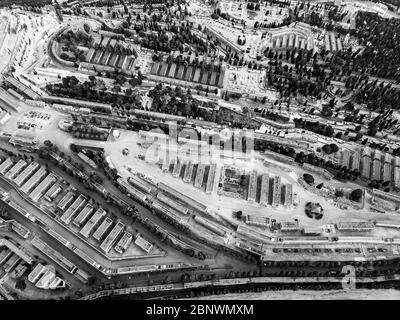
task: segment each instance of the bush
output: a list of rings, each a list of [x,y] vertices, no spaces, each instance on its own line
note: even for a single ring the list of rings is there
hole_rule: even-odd
[[[17,281],[15,285],[15,288],[20,290],[23,291],[27,286],[24,280],[25,279],[21,279]]]
[[[86,24],[83,25],[85,32],[89,33],[90,32],[90,28],[88,24],[84,23]]]
[[[343,197],[344,194],[342,190],[336,190],[335,195],[337,197]]]
[[[360,202],[362,197],[363,193],[361,189],[357,189],[353,190],[350,194],[350,199],[353,201]]]
[[[314,177],[311,175],[306,173],[303,175],[303,179],[310,185],[314,183]]]
[[[65,53],[64,52],[60,54],[60,58],[64,60],[68,60],[69,58],[69,56]]]
[[[330,154],[333,153],[338,152],[339,149],[337,145],[332,143],[333,144],[328,144],[323,146],[322,149],[326,154]]]

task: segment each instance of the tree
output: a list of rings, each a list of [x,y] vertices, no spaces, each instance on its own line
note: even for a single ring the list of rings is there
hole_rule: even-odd
[[[126,88],[125,95],[129,97],[130,96],[133,94],[133,90],[130,88],[128,88],[127,90]]]
[[[330,137],[334,135],[334,128],[333,130],[332,126],[327,126],[325,130],[325,136],[326,136]]]
[[[84,27],[85,32],[88,33],[90,32],[90,28],[88,24],[84,23],[83,27]]]
[[[361,198],[362,198],[363,192],[361,189],[357,189],[353,190],[350,194],[350,199],[353,201],[360,202]]]
[[[121,87],[119,86],[114,86],[112,90],[114,91],[112,92],[119,93],[121,91]]]
[[[373,126],[369,127],[367,134],[368,135],[373,137],[374,136],[375,136],[378,131],[378,127],[376,126]]]
[[[322,147],[322,149],[326,154],[331,154],[332,152],[332,150],[329,144],[325,145]]]
[[[19,290],[23,291],[27,286],[24,279],[19,279],[21,280],[16,281],[15,288]]]
[[[336,190],[335,195],[337,197],[343,197],[344,194],[342,190],[341,189],[337,189],[339,190]]]
[[[321,115],[325,117],[331,117],[333,113],[331,106],[328,104],[327,104],[322,107]]]
[[[45,140],[44,143],[44,145],[50,148],[51,148],[53,144],[52,143],[50,140]]]
[[[87,285],[88,283],[88,285],[92,285],[96,282],[96,278],[92,276],[91,275],[88,279]]]
[[[339,147],[335,144],[330,144],[331,149],[333,153],[335,153],[339,151]]]
[[[120,85],[123,85],[127,80],[127,78],[120,74],[116,76],[116,83]]]
[[[261,101],[264,105],[265,104],[267,100],[266,96],[264,96]]]
[[[358,132],[354,138],[354,141],[356,141],[360,140],[363,136],[362,134]]]
[[[310,185],[314,183],[314,177],[312,175],[305,173],[304,172],[303,179]]]

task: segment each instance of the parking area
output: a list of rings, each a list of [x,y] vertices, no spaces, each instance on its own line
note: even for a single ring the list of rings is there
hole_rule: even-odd
[[[31,131],[38,129],[42,129],[48,124],[52,117],[49,113],[42,112],[38,111],[30,110],[24,114],[23,118],[18,120],[17,123],[17,128],[23,130]]]
[[[25,113],[25,117],[29,118],[30,119],[38,119],[46,120],[44,121],[50,120],[51,116],[50,114],[44,112],[40,112],[32,110]]]

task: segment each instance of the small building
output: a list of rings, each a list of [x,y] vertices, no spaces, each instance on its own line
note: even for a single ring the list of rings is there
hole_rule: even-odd
[[[36,288],[37,287],[41,289],[49,289],[50,285],[56,277],[55,271],[48,268],[46,272],[44,274],[36,284]],[[54,267],[52,268],[54,269]]]
[[[20,189],[23,192],[29,194],[40,182],[47,174],[47,170],[44,167],[40,167],[38,171],[36,171],[33,175]]]
[[[5,159],[0,165],[0,174],[4,175],[14,164],[12,160],[9,158]]]
[[[261,177],[261,181],[260,200],[260,204],[264,205],[268,205],[269,191],[269,182],[270,184],[269,174],[263,174]]]
[[[157,199],[158,199],[165,204],[181,213],[187,215],[189,211],[188,209],[177,201],[172,199],[161,192],[158,192],[157,195]]]
[[[26,95],[29,99],[36,100],[39,98],[39,95],[29,87],[22,83],[18,80],[11,76],[7,76],[4,80],[15,88],[20,92]]]
[[[47,267],[40,263],[36,265],[36,267],[32,270],[28,276],[28,281],[30,281],[32,283],[36,283],[43,274],[47,271]]]
[[[122,222],[118,221],[117,223],[111,231],[110,233],[105,239],[102,243],[100,247],[105,253],[108,253],[110,251],[114,244],[116,240],[123,231],[125,227],[125,226]]]
[[[70,191],[68,192],[67,192],[59,202],[57,206],[60,210],[64,211],[69,204],[73,201],[75,194],[74,196],[74,192]]]
[[[133,242],[143,250],[148,253],[150,253],[153,248],[153,245],[145,239],[139,234],[136,237],[135,242]]]
[[[87,204],[78,215],[74,220],[73,223],[76,227],[80,228],[87,220],[94,209],[92,205],[88,204]]]
[[[65,224],[69,224],[74,217],[86,204],[86,197],[82,195],[79,195],[79,196],[72,204],[64,213],[61,217],[61,221],[65,223]]]
[[[59,183],[55,183],[46,193],[44,196],[44,200],[45,199],[50,202],[51,202],[61,193],[62,189],[62,188]]]
[[[96,163],[91,159],[83,153],[81,152],[79,152],[78,155],[82,160],[94,169],[98,169],[98,167]]]
[[[280,231],[283,232],[293,232],[300,231],[299,223],[297,219],[296,220],[290,221],[288,221],[280,222]]]
[[[101,241],[102,239],[112,226],[113,222],[109,217],[108,218],[107,216],[98,228],[93,235],[93,238],[98,241]]]
[[[284,205],[288,207],[292,206],[293,204],[293,185],[291,184],[286,184],[282,187],[284,187]]]
[[[125,231],[127,232],[124,232],[121,238],[115,247],[115,251],[121,254],[123,254],[127,249],[131,243],[133,238],[133,237],[132,233]]]
[[[248,191],[247,200],[251,202],[254,202],[256,198],[257,182],[257,171],[253,170],[250,174],[249,180]]]
[[[51,172],[47,177],[43,179],[35,189],[29,195],[32,200],[36,202],[37,201],[39,200],[41,196],[43,196],[46,191],[56,182],[56,178]]]
[[[357,231],[359,232],[372,231],[375,227],[374,223],[370,221],[362,221],[358,222],[352,221],[350,222],[340,222],[336,225],[338,230],[341,231]]]
[[[252,215],[246,215],[245,218],[245,222],[246,224],[258,226],[263,227],[268,227],[270,223],[270,218],[266,216]]]
[[[9,143],[14,145],[17,146],[28,147],[37,148],[38,144],[38,139],[36,138],[37,137],[20,134],[16,133],[18,134],[15,134],[10,138]]]
[[[99,208],[93,215],[80,231],[80,234],[84,236],[86,238],[88,238],[93,230],[97,227],[106,213],[103,208]]]
[[[21,173],[14,178],[14,183],[19,187],[21,187],[34,173],[40,166],[37,162],[31,162]]]
[[[31,233],[30,232],[26,227],[19,223],[13,220],[11,223],[11,230],[15,232],[22,237],[22,238],[27,239]]]
[[[5,175],[5,177],[11,180],[13,180],[15,177],[19,175],[26,165],[26,161],[25,161],[22,159],[20,159],[14,166],[9,169],[9,170]]]
[[[199,163],[197,170],[195,179],[194,184],[195,187],[197,188],[201,188],[203,183],[205,170],[205,164],[203,163]]]
[[[277,206],[280,205],[281,199],[281,177],[279,176],[274,176],[273,180],[272,193],[272,204],[273,206]]]
[[[8,111],[2,110],[0,112],[0,124],[3,125],[8,121],[11,117],[10,113],[6,112]]]
[[[215,164],[211,164],[210,167],[208,174],[206,188],[206,193],[212,193],[214,189],[215,176],[217,167],[217,164],[213,163]]]
[[[320,235],[324,232],[323,231],[322,227],[305,227],[302,232],[304,235],[311,236],[315,236]]]

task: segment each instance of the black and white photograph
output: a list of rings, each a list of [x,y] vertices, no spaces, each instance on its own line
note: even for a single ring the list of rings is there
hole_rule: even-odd
[[[14,299],[13,312],[29,301],[51,301],[56,307],[76,300],[107,304],[126,304],[138,319],[190,319],[230,317],[248,320],[267,313],[269,308],[291,309],[278,301],[400,300],[400,0],[0,0],[0,309]],[[323,312],[335,311],[333,304]]]

